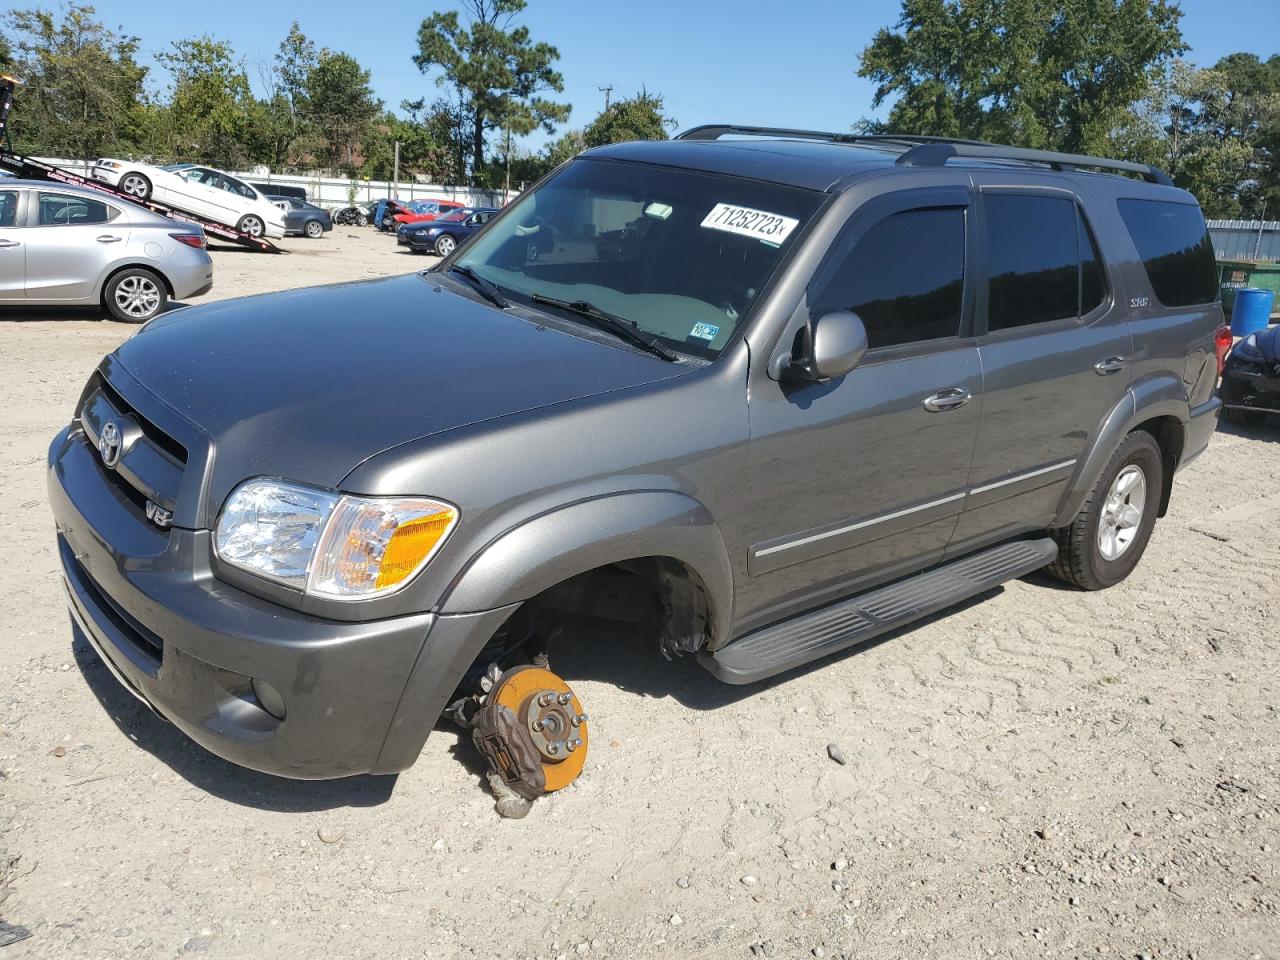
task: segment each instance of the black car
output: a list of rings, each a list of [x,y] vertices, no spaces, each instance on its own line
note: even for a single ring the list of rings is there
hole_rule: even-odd
[[[260,183],[255,182],[250,184],[265,196],[270,197],[281,197],[295,199],[308,203],[307,192],[301,187],[282,185],[284,184]]]
[[[267,199],[283,209],[285,214],[285,235],[302,235],[312,239],[319,239],[324,233],[333,230],[333,220],[330,212],[308,202],[287,196],[269,195]]]
[[[1226,360],[1220,391],[1225,419],[1234,423],[1254,423],[1264,414],[1280,415],[1280,325],[1272,325],[1263,330],[1253,333],[1236,343]]]
[[[450,214],[447,218],[414,224],[408,224],[402,227],[399,239],[406,243],[413,252],[429,252],[444,257],[452,253],[454,249],[492,219],[499,211],[495,208],[465,208]]]

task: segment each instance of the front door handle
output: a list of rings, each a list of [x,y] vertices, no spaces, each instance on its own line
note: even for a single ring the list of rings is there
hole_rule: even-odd
[[[928,397],[923,401],[923,405],[926,410],[932,412],[941,412],[958,408],[970,401],[973,395],[970,391],[957,387],[952,387],[940,391]]]
[[[1095,371],[1100,375],[1108,375],[1121,371],[1127,364],[1127,358],[1123,356],[1112,356],[1098,362],[1094,366]]]
[[[0,239],[0,248],[10,248],[19,246],[21,242],[4,239]]]
[[[106,244],[107,243],[121,242],[122,238],[118,236],[110,235],[101,235],[96,238],[98,242]]]

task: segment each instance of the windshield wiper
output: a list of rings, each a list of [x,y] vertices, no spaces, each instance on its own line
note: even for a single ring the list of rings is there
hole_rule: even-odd
[[[656,337],[651,337],[642,332],[635,322],[606,312],[584,300],[568,301],[537,294],[530,296],[535,303],[557,307],[577,314],[589,320],[598,328],[613,333],[621,339],[669,362],[678,362],[678,355],[660,343]]]
[[[495,306],[501,309],[506,309],[510,304],[501,293],[497,286],[467,265],[451,265],[447,272],[459,274],[470,281],[470,285],[487,300]]]

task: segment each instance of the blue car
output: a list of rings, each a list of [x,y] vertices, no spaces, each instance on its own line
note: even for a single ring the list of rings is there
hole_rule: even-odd
[[[452,253],[454,249],[492,219],[499,211],[495,208],[463,208],[442,219],[413,224],[405,224],[398,232],[397,242],[408,246],[412,252],[428,252],[444,257]]]

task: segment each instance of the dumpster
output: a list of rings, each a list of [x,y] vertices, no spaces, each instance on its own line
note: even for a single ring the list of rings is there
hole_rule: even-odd
[[[1231,317],[1234,311],[1236,291],[1247,288],[1269,290],[1280,295],[1280,263],[1243,260],[1218,260],[1219,278],[1223,309],[1227,316]],[[1273,311],[1280,307],[1280,297],[1276,297],[1272,304]]]

